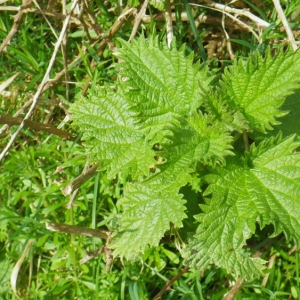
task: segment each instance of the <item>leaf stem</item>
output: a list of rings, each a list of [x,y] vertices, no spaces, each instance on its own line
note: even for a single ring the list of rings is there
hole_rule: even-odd
[[[244,131],[243,134],[243,139],[244,143],[245,151],[249,151],[250,149],[248,136],[246,131]]]

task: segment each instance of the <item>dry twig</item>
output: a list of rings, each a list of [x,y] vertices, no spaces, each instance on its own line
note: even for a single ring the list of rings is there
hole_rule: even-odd
[[[42,91],[44,87],[49,79],[49,75],[54,63],[56,56],[61,44],[67,28],[72,12],[72,11],[77,4],[78,0],[75,0],[72,5],[72,7],[70,13],[67,17],[64,22],[63,27],[58,40],[55,45],[54,51],[53,53],[47,69],[42,81],[38,89],[33,98],[33,101],[30,108],[19,127],[11,137],[10,141],[8,143],[0,155],[0,161],[1,161],[8,151],[21,131],[25,125],[25,121],[29,119],[29,118],[33,112],[37,104],[39,97],[42,93]]]
[[[292,31],[290,27],[286,17],[283,11],[279,0],[273,0],[274,5],[277,12],[278,16],[282,22],[283,25],[287,34],[289,41],[290,41],[294,51],[296,51],[298,47],[296,42]]]
[[[191,269],[188,267],[187,267],[182,270],[170,280],[166,283],[165,287],[153,298],[153,300],[157,300],[160,299],[165,292],[170,289],[171,285],[179,278],[185,273]]]
[[[136,33],[142,19],[145,14],[147,6],[148,6],[149,0],[145,0],[139,12],[136,16],[134,26],[131,33],[129,40],[129,43],[133,39]]]
[[[5,115],[0,115],[0,124],[6,124],[9,126],[19,125],[23,123],[24,121],[24,126],[28,127],[32,129],[46,132],[59,136],[64,139],[74,141],[78,138],[72,134],[57,128],[54,126],[50,124],[44,124],[42,123],[29,120],[25,120],[21,118],[13,117]]]
[[[97,229],[94,229],[77,226],[57,223],[47,222],[46,225],[46,229],[50,231],[59,232],[70,234],[85,236],[90,237],[95,237],[103,239],[109,239],[110,237],[110,232]]]
[[[203,7],[221,12],[221,13],[225,14],[236,22],[241,24],[241,26],[246,26],[250,32],[254,35],[257,40],[260,41],[260,38],[254,30],[253,27],[240,20],[240,19],[237,17],[241,15],[246,17],[253,21],[258,28],[263,28],[263,29],[271,25],[267,22],[252,14],[249,10],[243,9],[239,9],[228,7],[227,5],[219,4],[209,0],[204,1],[208,5],[203,5],[191,3],[189,4],[191,5]]]
[[[0,46],[0,54],[10,42],[11,40],[17,32],[22,20],[24,12],[24,9],[30,6],[31,4],[31,0],[23,0],[22,3],[23,4],[19,7],[17,7],[18,12],[19,11],[14,17],[14,23],[10,31],[7,36],[4,40]],[[8,9],[5,10],[9,10],[7,7],[4,7]]]
[[[173,38],[173,33],[172,16],[170,0],[167,0],[166,3],[166,9],[165,14],[166,24],[167,38],[167,42],[169,49]]]
[[[234,285],[229,292],[226,293],[222,298],[222,300],[233,300],[236,294],[239,290],[243,283],[243,280],[241,279],[237,279]]]
[[[98,164],[100,163],[96,164],[90,168],[86,170],[82,174],[76,178],[69,184],[62,189],[62,192],[64,196],[67,196],[74,192],[77,189],[88,180],[96,174],[97,169],[100,164]]]

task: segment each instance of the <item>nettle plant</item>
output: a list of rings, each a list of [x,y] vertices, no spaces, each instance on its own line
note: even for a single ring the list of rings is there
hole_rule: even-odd
[[[119,59],[119,77],[113,86],[92,86],[87,97],[76,102],[71,108],[74,123],[83,134],[83,138],[90,160],[101,163],[99,170],[105,171],[110,179],[121,173],[128,177],[121,200],[122,208],[117,229],[114,233],[112,246],[115,255],[127,258],[136,257],[150,246],[157,246],[162,238],[170,228],[180,228],[184,226],[184,219],[194,211],[186,212],[190,199],[181,192],[183,187],[190,186],[202,195],[197,206],[202,211],[194,216],[198,227],[182,252],[187,265],[203,270],[211,264],[224,268],[234,276],[249,280],[261,275],[265,263],[262,259],[253,257],[243,247],[256,230],[272,223],[274,230],[273,237],[283,232],[287,240],[300,244],[300,154],[296,151],[300,144],[297,134],[289,134],[298,131],[299,120],[295,114],[286,112],[286,107],[294,107],[299,101],[295,96],[299,87],[300,61],[300,52],[280,49],[273,55],[269,49],[264,56],[255,51],[248,59],[239,59],[226,69],[220,80],[214,80],[215,76],[203,65],[193,63],[193,54],[186,57],[184,46],[178,51],[174,46],[169,49],[156,38],[146,39],[142,37],[130,44],[120,39],[121,47],[116,54]]]

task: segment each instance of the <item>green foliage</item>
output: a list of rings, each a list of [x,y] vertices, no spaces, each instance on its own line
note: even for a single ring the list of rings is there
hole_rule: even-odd
[[[243,277],[250,279],[257,274],[255,270],[260,268],[261,259],[250,258],[241,250],[246,241],[255,231],[256,221],[262,229],[268,224],[272,223],[275,229],[273,236],[284,232],[288,240],[294,239],[298,243],[300,239],[299,233],[300,225],[300,213],[298,206],[297,195],[299,195],[300,161],[300,155],[292,152],[299,146],[299,142],[294,142],[294,137],[293,136],[281,142],[281,138],[266,140],[257,147],[252,146],[245,163],[240,160],[231,160],[228,168],[223,168],[219,171],[215,170],[205,194],[212,196],[207,205],[202,205],[203,214],[196,217],[200,224],[195,239],[189,247],[191,253],[187,253],[188,261],[204,268],[210,263],[214,263],[235,274],[235,277]]]
[[[269,47],[264,58],[255,51],[246,62],[241,59],[234,63],[234,65],[226,70],[222,81],[220,93],[223,99],[226,99],[227,103],[235,109],[241,111],[250,125],[251,130],[255,130],[263,132],[272,129],[272,125],[278,125],[279,123],[275,118],[282,117],[285,113],[280,108],[284,102],[285,98],[292,93],[295,89],[299,87],[299,83],[295,78],[299,75],[300,53],[299,51],[294,54],[291,48],[287,51],[280,49],[275,56],[271,55]]]
[[[1,258],[0,278],[0,297],[5,294],[9,294],[10,284],[10,272],[11,272],[13,267],[11,262],[9,260],[2,257]]]
[[[200,205],[202,212],[196,218],[198,228],[184,252],[187,264],[202,270],[213,264],[223,268],[235,276],[250,280],[262,273],[264,261],[259,258],[254,258],[243,247],[256,231],[256,223],[262,229],[270,223],[274,226],[274,236],[284,233],[288,241],[294,240],[299,245],[300,215],[299,205],[300,163],[297,149],[300,145],[295,134],[282,138],[281,134],[265,139],[261,143],[254,141],[249,150],[242,148],[236,133],[241,131],[247,139],[246,131],[263,133],[279,124],[278,118],[288,114],[280,108],[287,97],[297,88],[300,65],[299,53],[281,49],[273,56],[269,49],[264,57],[256,51],[246,60],[239,60],[226,69],[219,84],[212,84],[213,77],[205,66],[194,64],[192,54],[185,58],[183,46],[179,51],[174,47],[168,48],[156,38],[146,39],[142,37],[130,44],[120,40],[122,47],[116,53],[121,62],[118,67],[120,74],[115,87],[93,85],[88,96],[72,106],[74,124],[83,132],[83,139],[91,160],[101,162],[100,170],[106,171],[110,179],[122,171],[130,178],[124,185],[124,194],[120,201],[123,211],[119,216],[112,246],[116,255],[132,258],[146,251],[148,245],[157,246],[171,224],[178,228],[183,227],[183,221],[186,217],[184,203],[190,201],[180,193],[180,189],[188,184],[195,184],[195,177],[202,176],[201,182],[208,186],[204,192],[205,204]],[[197,191],[206,187],[198,186]]]
[[[3,125],[9,115],[23,119],[47,69],[64,22],[68,14],[72,14],[63,43],[51,68],[48,84],[43,89],[29,120],[55,126],[79,136],[74,142],[62,140],[27,124],[0,163],[0,299],[153,299],[173,277],[177,279],[161,298],[166,299],[204,299],[219,300],[230,290],[235,277],[244,272],[247,279],[236,292],[235,299],[298,299],[300,294],[299,254],[293,246],[298,239],[298,185],[299,87],[293,78],[298,78],[298,52],[284,51],[280,43],[286,44],[286,35],[272,1],[243,1],[243,6],[271,25],[267,28],[252,26],[259,36],[259,41],[241,22],[231,23],[236,15],[229,10],[241,8],[241,2],[229,3],[221,13],[212,8],[216,1],[203,6],[184,0],[176,0],[171,3],[172,27],[167,26],[166,0],[150,0],[139,26],[135,21],[145,0],[80,1],[72,13],[72,1],[39,1],[39,9],[34,2],[17,1],[1,2],[0,35],[3,48],[0,52],[0,109],[5,118],[0,118],[0,149],[5,148],[17,125]],[[79,261],[90,253],[104,246],[104,240],[50,231],[45,228],[45,221],[113,231],[114,258],[110,272],[106,274],[106,259],[103,253],[82,265]],[[99,172],[76,190],[76,198],[70,208],[69,196],[65,197],[60,190],[84,172],[90,161],[101,162]],[[299,0],[284,2],[283,8],[296,39],[299,28]],[[171,51],[156,39],[134,41],[134,46],[123,42],[131,35],[148,37],[150,33],[162,39],[166,33],[174,35]],[[75,101],[76,115],[83,124],[73,128],[68,127],[69,107]],[[17,296],[12,290],[10,282],[13,269],[25,253],[17,278]],[[251,270],[261,270],[263,261],[268,261],[268,269],[263,271],[266,278],[254,278]],[[193,268],[183,274],[184,258]],[[81,133],[73,129],[82,128],[86,147],[80,141]],[[220,20],[226,12],[226,21],[211,24],[209,20]],[[12,75],[18,75],[9,86],[4,85]],[[133,261],[121,260],[116,255],[137,259]],[[248,16],[239,19],[251,26]],[[29,240],[33,245],[24,253]],[[248,52],[257,49],[262,55]],[[228,35],[224,40],[224,26]],[[231,61],[232,53],[238,60]],[[246,142],[248,134],[251,146]],[[204,64],[194,63],[200,59]]]
[[[154,7],[162,11],[165,10],[166,4],[166,0],[150,0],[150,2],[149,3]]]

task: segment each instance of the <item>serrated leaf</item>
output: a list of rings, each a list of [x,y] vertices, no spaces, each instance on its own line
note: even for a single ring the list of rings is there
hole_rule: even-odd
[[[159,10],[163,11],[164,9],[165,11],[166,5],[166,1],[164,0],[150,0],[149,4],[150,3],[153,6]]]
[[[170,145],[164,145],[165,150],[160,153],[167,161],[158,166],[159,171],[151,177],[144,181],[136,184],[130,184],[125,187],[123,203],[124,212],[121,217],[121,227],[112,246],[115,250],[115,255],[120,255],[128,257],[135,256],[139,253],[144,251],[148,244],[152,246],[158,245],[166,230],[169,230],[170,222],[179,228],[182,224],[181,221],[185,217],[182,197],[179,193],[179,188],[187,184],[190,179],[189,173],[193,171],[192,164],[198,161],[204,162],[223,161],[225,155],[232,153],[229,151],[231,138],[228,134],[219,128],[209,125],[206,117],[202,115],[195,115],[187,122],[183,123],[176,133],[174,133],[174,139],[170,138]]]
[[[122,47],[116,55],[125,62],[120,64],[123,76],[127,78],[126,85],[130,87],[130,101],[135,110],[139,115],[140,120],[144,127],[151,126],[151,130],[158,132],[167,128],[175,123],[178,125],[178,120],[184,116],[197,109],[202,103],[203,94],[202,90],[211,82],[212,78],[209,74],[207,67],[200,70],[199,64],[193,64],[193,55],[185,56],[183,47],[179,50],[172,48],[170,51],[164,43],[159,43],[157,38],[151,38],[147,41],[142,37],[130,44],[124,41],[120,40]]]
[[[125,187],[123,203],[124,212],[121,217],[121,232],[115,237],[115,241],[112,246],[115,250],[115,254],[129,257],[138,253],[143,252],[148,244],[152,246],[157,245],[167,229],[168,231],[171,221],[177,228],[182,225],[181,220],[187,216],[182,212],[185,210],[183,198],[179,193],[179,188],[187,184],[191,179],[189,174],[193,171],[192,164],[198,161],[210,163],[213,161],[218,161],[223,162],[224,156],[230,154],[230,137],[226,135],[223,130],[208,125],[208,120],[202,115],[189,118],[189,123],[184,123],[175,135],[176,137],[170,145],[165,145],[165,151],[161,153],[167,162],[157,166],[160,170],[151,177],[144,181],[137,184],[130,184]]]
[[[186,58],[184,54],[184,49],[178,50],[174,49],[170,50],[165,46],[161,46],[156,39],[152,38],[147,41],[141,38],[131,44],[121,41],[122,46],[118,54],[123,61],[120,65],[122,71],[122,75],[128,78],[118,81],[115,92],[108,87],[93,87],[88,98],[74,104],[71,109],[74,124],[79,126],[82,132],[84,140],[92,161],[101,162],[101,169],[107,169],[109,178],[121,171],[131,173],[133,179],[149,176],[149,166],[155,165],[155,151],[151,148],[158,143],[163,144],[175,132],[187,115],[194,111],[200,106],[203,95],[202,89],[206,87],[211,80],[206,68],[199,69],[199,64],[193,65],[193,59],[192,55]]]
[[[276,119],[283,116],[287,113],[279,109],[288,95],[292,94],[293,90],[299,88],[300,60],[300,51],[293,53],[292,48],[285,52],[281,49],[274,57],[270,54],[270,48],[266,53],[265,59],[256,51],[246,62],[240,59],[224,73],[223,80],[221,83],[222,88],[220,92],[223,98],[227,100],[230,105],[235,109],[240,110],[248,121],[252,130],[256,130],[260,132],[264,132],[272,129],[272,126],[280,124]]]
[[[172,189],[168,186],[150,183],[146,183],[127,184],[122,202],[124,209],[121,219],[121,231],[114,237],[114,241],[111,246],[114,250],[114,254],[124,256],[128,258],[135,258],[140,252],[144,252],[147,245],[153,246],[157,246],[160,240],[163,236],[166,230],[169,229],[171,222],[177,227],[182,227],[182,220],[187,216],[184,212],[185,208],[184,203],[186,202],[182,199],[182,195],[178,194],[178,189]]]
[[[281,110],[289,112],[285,116],[280,119],[281,123],[281,124],[275,127],[273,131],[269,132],[268,135],[274,135],[278,134],[279,131],[281,131],[284,137],[293,134],[297,133],[296,134],[300,135],[300,91],[299,89],[295,91],[295,93],[287,97],[285,103],[282,105]],[[264,138],[267,136],[263,135],[265,136],[260,136],[257,138]]]
[[[0,279],[0,295],[2,295],[6,293],[10,293],[11,291],[10,281],[10,277],[13,267],[13,263],[9,261],[9,260],[2,257],[1,258]]]
[[[8,230],[7,228],[8,222],[5,218],[5,220],[1,220],[0,223],[0,242],[1,242],[5,241],[8,237]]]
[[[205,97],[204,106],[206,111],[215,121],[220,123],[225,128],[230,132],[235,131],[241,132],[245,131],[249,131],[249,123],[246,119],[242,112],[236,109],[228,108],[228,101],[222,99],[220,95],[213,91],[207,91],[207,96]]]
[[[232,155],[231,148],[232,150],[231,141],[232,143],[232,138],[229,134],[223,123],[214,122],[216,123],[210,125],[209,116],[201,114],[194,115],[188,119],[188,122],[196,133],[196,137],[195,141],[189,140],[188,143],[191,144],[195,143],[195,159],[204,164],[209,165],[214,165],[218,162],[224,164],[225,162],[225,156]]]
[[[100,169],[107,169],[108,177],[112,177],[119,172],[130,172],[134,179],[144,174],[146,177],[149,173],[149,165],[156,163],[154,158],[155,152],[151,149],[153,145],[149,145],[147,137],[135,122],[135,114],[130,111],[130,107],[126,100],[122,90],[112,91],[109,87],[92,90],[89,96],[81,101],[74,104],[72,108],[74,124],[80,126],[85,144],[88,148],[88,152],[91,156],[91,160],[97,162],[102,162]]]
[[[246,255],[242,248],[249,237],[254,233],[256,221],[262,229],[267,224],[274,224],[274,236],[284,232],[288,240],[294,239],[299,244],[300,236],[300,154],[293,152],[300,144],[294,141],[296,136],[291,136],[281,142],[280,136],[264,142],[261,146],[251,148],[250,154],[244,162],[236,158],[232,159],[230,167],[221,169],[220,176],[210,177],[213,181],[206,191],[206,195],[213,195],[206,206],[202,206],[203,213],[197,217],[200,224],[194,241],[191,242],[186,255],[188,263],[204,269],[210,263],[224,268],[238,277],[250,280],[255,276],[259,276],[260,272],[263,267],[262,260]]]

